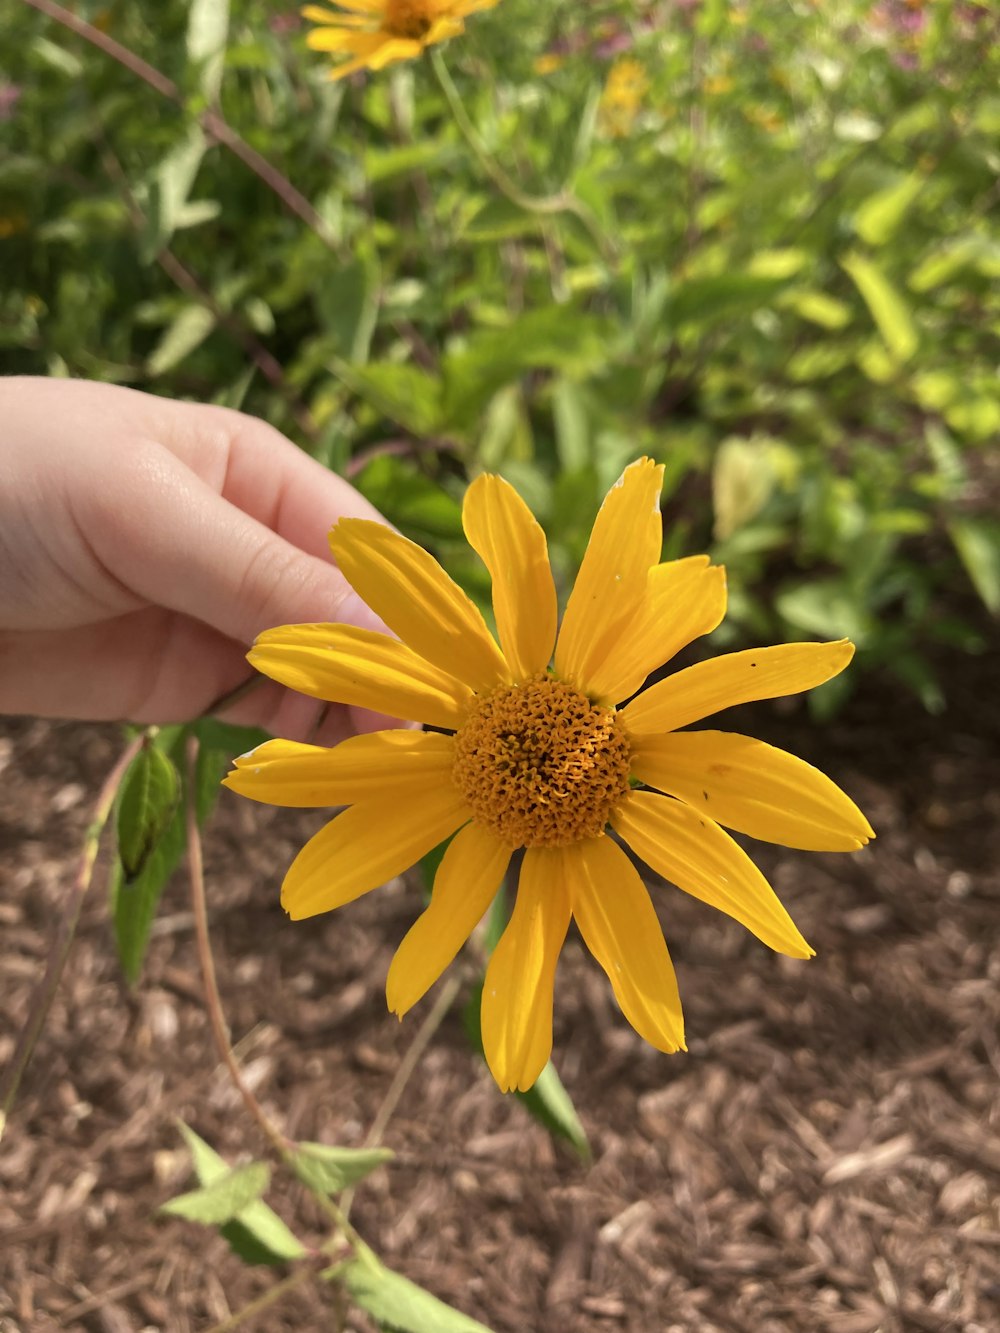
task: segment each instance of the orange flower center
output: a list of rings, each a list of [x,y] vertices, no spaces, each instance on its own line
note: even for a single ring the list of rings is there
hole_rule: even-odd
[[[511,846],[560,846],[602,834],[612,810],[629,790],[630,748],[615,711],[594,705],[587,697],[563,682],[540,675],[514,686],[501,686],[487,696],[457,732],[453,778],[479,820]]]
[[[432,25],[433,19],[433,0],[387,0],[382,29],[395,37],[418,40],[424,37]]]

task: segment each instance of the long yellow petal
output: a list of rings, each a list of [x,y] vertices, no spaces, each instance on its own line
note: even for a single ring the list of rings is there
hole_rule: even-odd
[[[419,655],[475,690],[484,693],[509,676],[508,668],[477,607],[429,553],[380,522],[345,517],[330,533],[330,546],[341,571],[361,597],[399,638]]]
[[[568,928],[571,912],[560,849],[530,848],[525,853],[513,914],[489,962],[483,988],[481,1021],[484,1050],[491,1071],[501,1091],[526,1090],[536,1081],[551,1053],[554,978],[559,954]]]
[[[565,614],[556,645],[555,664],[557,675],[587,694],[592,680],[610,658],[617,663],[616,651],[622,631],[643,606],[649,569],[658,562],[662,546],[662,526],[658,504],[664,467],[644,458],[629,466],[604,500],[597,517]]]
[[[286,807],[316,807],[345,805],[380,800],[400,788],[404,797],[413,784],[445,784],[450,782],[454,756],[454,737],[404,730],[389,730],[352,737],[331,748],[280,740],[268,741],[233,761],[235,766],[222,784],[250,799]]]
[[[516,491],[500,477],[484,474],[471,483],[466,493],[463,508],[463,524],[467,540],[486,565],[492,581],[493,605],[500,643],[515,682],[545,671],[552,655],[557,623],[557,601],[544,532]]]
[[[363,707],[404,719],[449,729],[460,727],[473,696],[469,687],[388,635],[347,625],[316,624],[277,627],[260,634],[247,658],[256,669],[294,690],[324,700]]]
[[[684,669],[645,690],[622,711],[622,719],[633,736],[679,729],[725,708],[752,701],[793,694],[816,687],[843,671],[854,655],[854,645],[847,639],[828,643],[794,643],[727,654]]]
[[[287,873],[281,891],[281,904],[293,919],[301,919],[342,906],[406,870],[468,820],[471,813],[461,795],[449,784],[430,787],[418,780],[405,795],[397,789],[386,798],[353,806],[334,818],[303,847]]]
[[[672,1053],[685,1048],[681,1003],[674,970],[649,893],[627,856],[609,837],[601,837],[564,848],[568,877],[572,885],[573,913],[587,947],[606,972],[623,1013],[639,1035],[660,1050]]]
[[[714,630],[724,618],[726,609],[726,574],[723,566],[710,566],[706,555],[655,565],[649,572],[646,599],[638,613],[624,629],[613,653],[595,668],[589,679],[589,692],[598,702],[615,703],[634,694],[649,675],[695,639]]]
[[[763,875],[735,842],[709,817],[676,800],[650,792],[634,791],[611,817],[611,824],[629,846],[659,874],[686,892],[736,919],[772,949],[790,956],[806,958],[813,954]]]
[[[432,986],[454,959],[488,908],[500,884],[513,851],[481,825],[472,821],[459,831],[448,847],[435,876],[430,904],[405,935],[391,963],[386,984],[387,1007],[401,1018]]]
[[[805,761],[756,739],[733,733],[706,730],[640,737],[633,742],[632,773],[637,779],[684,801],[718,823],[764,841],[807,850],[852,851],[867,843],[874,833],[860,810],[834,782]]]

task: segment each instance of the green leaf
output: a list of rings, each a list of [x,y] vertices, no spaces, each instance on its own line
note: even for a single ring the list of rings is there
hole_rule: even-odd
[[[775,606],[779,614],[791,625],[823,639],[848,637],[861,647],[870,633],[869,620],[853,595],[840,580],[830,579],[814,581],[781,591],[775,598]]]
[[[503,196],[497,196],[478,207],[465,223],[461,232],[462,238],[475,242],[493,242],[536,232],[539,227],[539,220],[536,214],[528,212]]]
[[[435,435],[441,426],[442,385],[440,381],[414,366],[389,362],[372,363],[362,368],[338,361],[334,367],[336,375],[354,392],[382,414],[417,435]]]
[[[541,368],[558,370],[573,378],[582,378],[607,366],[612,328],[600,317],[582,312],[575,304],[569,303],[528,311],[501,329],[481,331],[469,337],[461,348],[450,349],[443,360],[445,414],[449,423],[464,428],[473,425],[497,391],[528,371]]]
[[[270,1169],[266,1163],[256,1162],[228,1170],[209,1184],[179,1196],[162,1205],[161,1212],[182,1217],[209,1226],[219,1226],[235,1218],[263,1195],[270,1183]]]
[[[719,446],[712,474],[712,492],[715,515],[714,536],[717,541],[724,541],[758,514],[771,496],[776,479],[771,460],[771,446],[768,440],[730,437]]]
[[[220,1228],[220,1232],[237,1254],[248,1263],[271,1265],[303,1258],[307,1253],[306,1249],[277,1214],[258,1198]],[[182,1122],[178,1121],[178,1128],[190,1151],[196,1176],[203,1187],[211,1186],[229,1173],[230,1167],[202,1138]]]
[[[356,486],[389,521],[412,539],[426,543],[428,539],[460,539],[463,534],[460,503],[408,461],[388,455],[376,456],[353,480]]]
[[[292,1166],[300,1180],[315,1192],[324,1195],[334,1195],[363,1179],[380,1166],[393,1159],[395,1154],[387,1148],[351,1149],[311,1142],[300,1142],[295,1147]]]
[[[485,1325],[460,1313],[416,1284],[387,1268],[368,1248],[364,1246],[355,1258],[324,1273],[325,1277],[334,1278],[345,1286],[353,1300],[385,1328],[401,1333],[492,1333]]]
[[[181,794],[181,778],[172,760],[159,747],[146,743],[133,761],[125,778],[117,814],[118,853],[124,873],[124,881],[126,888],[142,873],[155,849],[170,825]]]
[[[910,207],[923,189],[926,178],[922,172],[915,172],[870,195],[858,209],[854,218],[854,227],[859,236],[868,244],[876,247],[886,244],[896,233]]]
[[[185,138],[173,147],[156,167],[149,186],[146,204],[146,224],[141,243],[141,250],[144,261],[149,263],[168,245],[175,229],[186,224],[189,197],[207,149],[208,141],[199,126],[195,125],[188,132]]]
[[[907,305],[879,267],[871,260],[856,251],[841,259],[841,265],[855,283],[888,349],[896,360],[904,362],[914,354],[919,344],[919,338],[910,316]]]
[[[986,518],[962,517],[952,520],[948,525],[949,534],[969,577],[986,608],[994,615],[1000,615],[1000,521]]]
[[[751,312],[767,304],[780,292],[790,279],[784,276],[772,276],[742,272],[732,272],[689,279],[676,287],[669,301],[668,316],[677,327],[689,324],[711,324],[733,316]]]
[[[215,326],[215,316],[207,307],[196,304],[188,304],[181,310],[164,332],[156,347],[147,360],[145,369],[150,376],[157,377],[174,368],[202,343]]]
[[[844,327],[850,322],[851,310],[847,304],[821,291],[815,290],[807,290],[790,294],[784,301],[802,317],[828,330],[837,330]]]
[[[190,6],[186,42],[188,58],[200,67],[199,82],[203,96],[209,101],[215,101],[219,94],[225,62],[225,53],[229,23],[229,0],[190,0]]]
[[[185,844],[184,814],[183,805],[179,801],[168,826],[147,858],[140,873],[126,886],[121,861],[116,857],[111,873],[110,898],[118,953],[123,972],[129,984],[134,984],[141,970],[155,913],[166,884],[180,860]]]
[[[375,256],[366,252],[357,255],[340,269],[325,271],[317,277],[315,303],[323,328],[331,337],[336,354],[351,363],[362,365],[367,361],[372,338],[377,322],[380,294],[380,273]]]

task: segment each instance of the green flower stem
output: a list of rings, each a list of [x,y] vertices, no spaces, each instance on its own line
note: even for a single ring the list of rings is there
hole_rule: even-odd
[[[523,191],[489,152],[471,121],[460,95],[451,77],[441,52],[435,47],[429,51],[430,64],[458,128],[483,170],[501,193],[517,207],[538,217],[548,217],[566,213],[574,215],[584,226],[607,263],[614,264],[618,258],[618,249],[602,230],[593,212],[576,196],[565,190],[546,196],[534,196]]]

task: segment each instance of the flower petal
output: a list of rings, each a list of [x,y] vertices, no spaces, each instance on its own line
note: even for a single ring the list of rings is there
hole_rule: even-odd
[[[459,831],[448,847],[435,876],[431,901],[404,937],[391,963],[386,984],[388,1008],[401,1018],[428,990],[452,962],[488,908],[501,882],[513,851],[482,825],[472,821]]]
[[[338,624],[311,624],[276,627],[259,635],[247,659],[264,674],[297,691],[324,700],[357,706],[451,730],[460,726],[473,696],[468,686],[431,664],[400,642],[379,632]]]
[[[560,848],[532,848],[526,850],[513,914],[488,964],[482,998],[481,1025],[486,1060],[501,1091],[530,1089],[548,1061],[552,1045],[552,1016],[554,981],[558,958],[569,924],[571,913]]]
[[[623,629],[642,607],[650,568],[658,562],[662,546],[662,525],[658,504],[664,467],[644,458],[626,468],[618,482],[608,493],[597,516],[579,572],[566,609],[555,650],[556,674],[585,693],[589,693],[591,679],[603,668],[609,657],[618,666],[617,646]]]
[[[222,784],[250,799],[287,807],[316,807],[345,805],[386,799],[398,787],[404,797],[413,784],[445,784],[450,782],[454,756],[454,739],[450,736],[399,729],[365,734],[350,738],[331,748],[280,740],[267,741],[234,761],[234,767]]]
[[[763,840],[807,850],[852,852],[875,836],[863,814],[844,792],[820,771],[799,758],[756,739],[733,733],[706,730],[640,737],[633,741],[632,774],[640,780],[681,800],[725,826]]]
[[[683,803],[654,793],[634,790],[611,817],[612,827],[644,861],[671,883],[737,920],[771,948],[793,957],[807,958],[813,954],[763,875],[744,852],[714,821]]]
[[[463,525],[468,541],[486,565],[492,581],[493,606],[500,643],[515,682],[545,671],[551,659],[557,624],[557,601],[544,532],[516,491],[500,477],[484,474],[474,480],[467,490],[463,506]]]
[[[625,853],[608,837],[601,837],[564,848],[568,876],[572,885],[573,913],[586,945],[608,975],[621,1010],[638,1034],[659,1050],[672,1053],[685,1048],[682,1011],[676,979],[663,934],[646,887]]]
[[[854,645],[847,639],[824,643],[794,643],[728,654],[691,666],[651,686],[625,707],[620,717],[633,735],[675,730],[729,707],[752,701],[793,694],[816,687],[844,670],[854,655]]]
[[[302,848],[285,877],[281,892],[281,903],[292,918],[297,920],[342,906],[406,870],[468,820],[471,814],[463,798],[452,785],[430,786],[420,779],[404,793],[397,788],[387,798],[355,805],[334,818]]]
[[[589,693],[598,702],[615,703],[634,694],[650,674],[695,639],[714,630],[724,617],[726,608],[726,574],[723,566],[710,566],[706,555],[655,565],[649,572],[646,599],[638,613],[624,630],[614,651],[603,663],[597,665],[589,680]]]
[[[395,634],[416,653],[480,693],[509,678],[508,668],[477,607],[428,552],[383,524],[365,519],[343,518],[330,533],[330,545],[340,569],[358,594]]]

